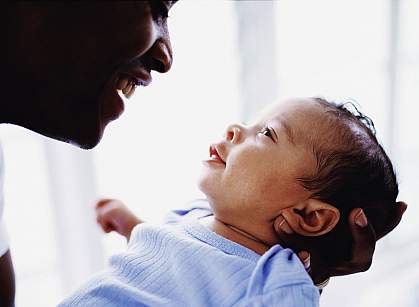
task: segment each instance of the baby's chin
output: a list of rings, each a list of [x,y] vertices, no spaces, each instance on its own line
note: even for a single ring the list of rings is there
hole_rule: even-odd
[[[197,182],[197,186],[200,191],[207,197],[205,198],[211,198],[212,191],[216,189],[215,188],[213,183],[204,172],[202,172]]]

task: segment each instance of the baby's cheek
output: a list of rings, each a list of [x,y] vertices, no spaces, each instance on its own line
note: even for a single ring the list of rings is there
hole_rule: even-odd
[[[267,171],[265,174],[258,179],[257,186],[258,194],[259,194],[265,199],[277,199],[282,196],[282,195],[284,191],[283,183],[281,182],[281,178],[275,172]]]
[[[239,168],[233,169],[234,173],[233,179],[240,190],[240,193],[248,195],[245,197],[260,197],[267,193],[271,193],[274,188],[278,179],[272,171],[261,166],[259,168],[257,165],[253,167]]]

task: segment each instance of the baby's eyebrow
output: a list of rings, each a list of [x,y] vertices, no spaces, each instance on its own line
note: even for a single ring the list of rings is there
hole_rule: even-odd
[[[283,117],[282,118],[281,116],[279,121],[282,126],[284,129],[288,139],[291,144],[295,145],[294,140],[294,135],[290,125],[287,122]]]

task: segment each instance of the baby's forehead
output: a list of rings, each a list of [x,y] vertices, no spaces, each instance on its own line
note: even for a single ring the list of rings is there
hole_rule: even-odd
[[[332,120],[333,115],[323,106],[311,98],[293,98],[267,106],[261,113],[258,119],[260,126],[268,125],[275,129],[282,129],[286,134],[291,136],[293,145],[299,145],[310,148],[319,144],[322,144],[336,138],[337,129],[336,124],[336,120]]]
[[[298,130],[306,128],[311,125],[315,125],[322,120],[325,114],[324,108],[313,99],[309,98],[293,98],[271,104],[264,108],[256,119],[256,121],[262,124],[269,122],[281,122],[285,121],[287,125],[294,129]]]

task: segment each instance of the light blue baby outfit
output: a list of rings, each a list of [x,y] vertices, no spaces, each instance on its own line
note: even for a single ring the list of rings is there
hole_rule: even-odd
[[[297,256],[290,250],[277,245],[261,256],[251,250],[218,235],[201,225],[198,218],[212,214],[206,201],[196,201],[191,209],[175,211],[170,215],[166,224],[159,226],[151,225],[146,223],[135,226],[126,252],[111,257],[109,269],[97,275],[59,306],[173,306],[191,306],[195,307],[212,306],[258,306],[311,307],[319,305],[319,293]]]

